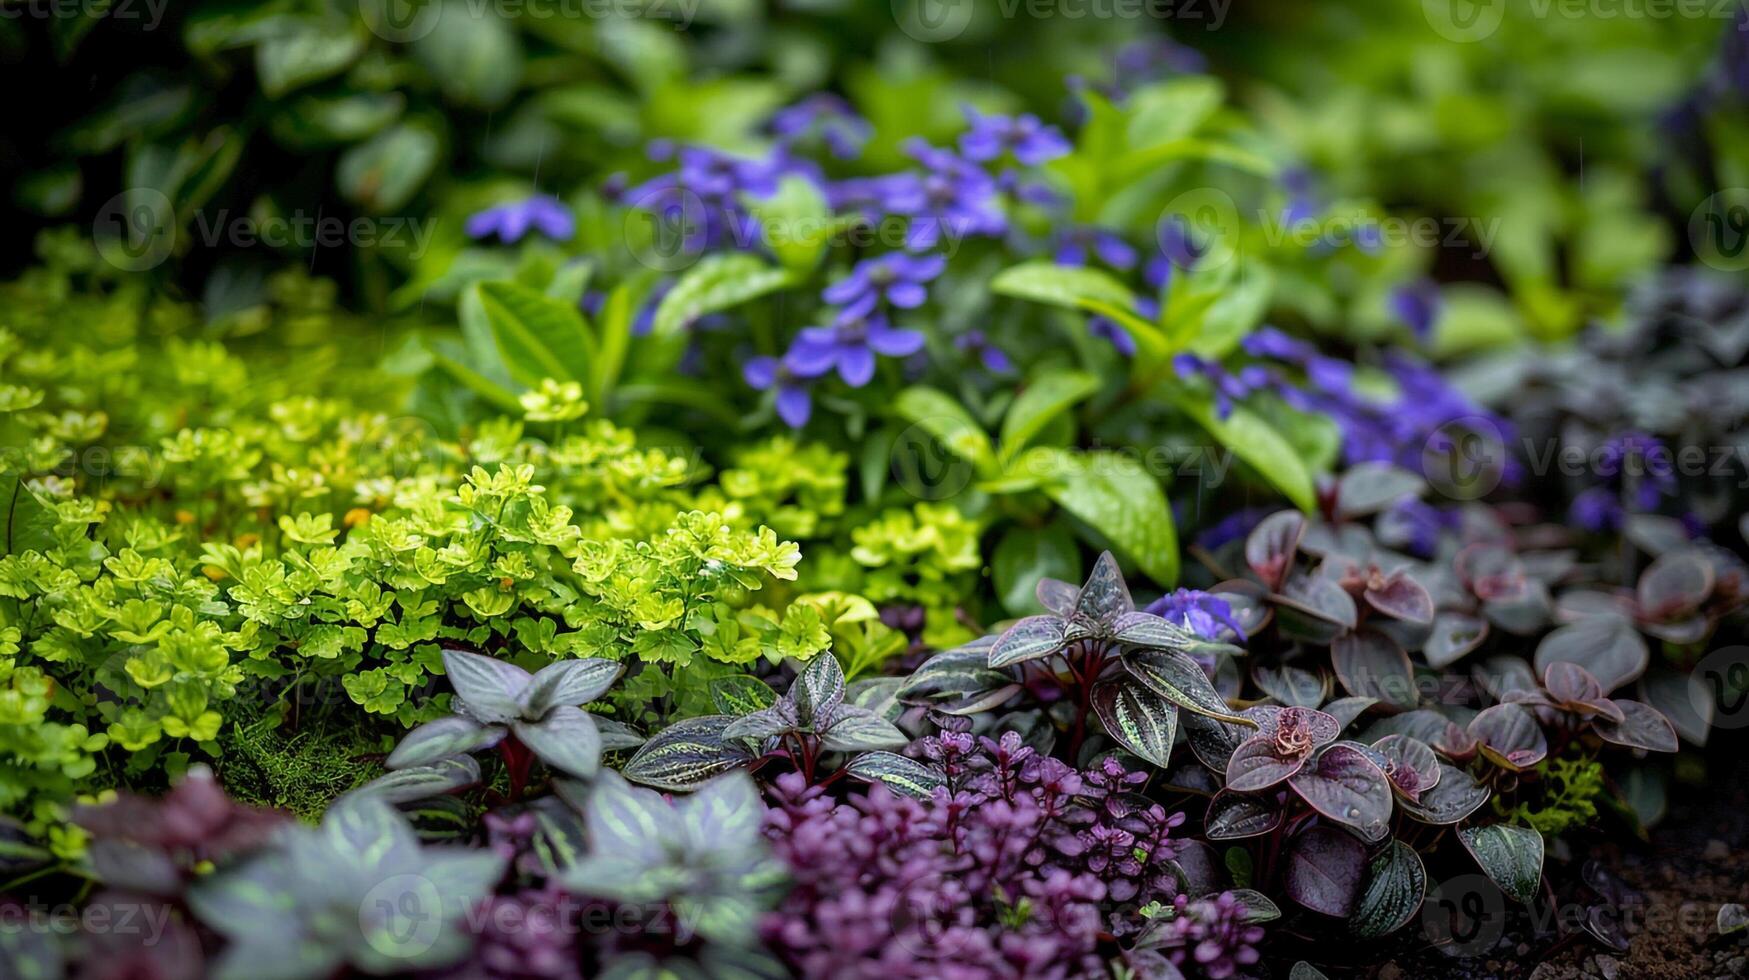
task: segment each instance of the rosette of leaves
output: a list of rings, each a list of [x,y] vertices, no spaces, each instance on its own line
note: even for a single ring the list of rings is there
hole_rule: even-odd
[[[700,959],[706,976],[781,976],[784,971],[755,947],[759,918],[776,902],[787,874],[782,862],[771,854],[760,830],[766,810],[751,776],[742,772],[725,773],[703,783],[693,794],[670,801],[655,791],[632,786],[610,770],[596,780],[581,806],[589,849],[557,877],[570,892],[646,909],[659,904],[672,911],[674,921],[707,942]],[[617,961],[616,970],[631,964]]]
[[[1636,749],[1675,753],[1679,746],[1675,730],[1669,719],[1652,706],[1635,700],[1609,698],[1599,680],[1583,667],[1567,661],[1554,661],[1544,671],[1541,686],[1517,687],[1502,694],[1504,703],[1528,706],[1544,726],[1574,733],[1589,731],[1605,742]],[[1489,708],[1478,719],[1495,709]]]
[[[290,979],[327,977],[346,966],[374,974],[431,969],[451,964],[467,952],[473,941],[463,925],[466,911],[493,891],[505,872],[506,858],[490,851],[423,847],[408,822],[382,799],[356,794],[337,802],[317,828],[289,825],[271,848],[200,882],[187,895],[195,917],[230,941],[210,976],[218,978],[270,977]]]
[[[938,655],[921,666],[898,692],[899,699],[959,714],[972,714],[998,707],[1022,690],[1042,685],[1057,686],[1074,709],[1072,754],[1079,752],[1091,714],[1119,746],[1156,766],[1167,767],[1181,710],[1248,727],[1255,722],[1231,710],[1212,684],[1198,656],[1212,662],[1244,652],[1237,647],[1206,641],[1157,615],[1138,611],[1114,556],[1104,552],[1081,587],[1050,578],[1040,579],[1036,598],[1050,612],[1020,619],[999,635]]]
[[[466,774],[453,765],[455,757],[497,746],[510,772],[512,796],[518,796],[527,780],[530,762],[536,758],[558,773],[584,779],[598,773],[602,751],[634,747],[642,741],[626,727],[594,716],[579,707],[603,696],[624,669],[621,663],[597,658],[559,661],[532,674],[508,662],[450,646],[442,652],[446,672],[455,690],[454,703],[457,713],[426,723],[405,736],[384,763],[394,773],[366,787],[391,790],[429,780],[433,787]]]
[[[880,706],[891,703],[890,684],[869,681],[848,686],[836,657],[828,653],[807,661],[783,696],[776,695],[769,686],[753,677],[723,678],[712,689],[723,714],[690,719],[654,735],[627,763],[623,774],[633,781],[669,790],[688,789],[705,779],[736,766],[758,767],[771,759],[784,758],[811,783],[817,779],[823,757],[834,752],[850,756],[843,769],[861,779],[882,781],[897,792],[926,797],[943,778],[931,768],[891,752],[908,744],[910,738],[891,721]]]

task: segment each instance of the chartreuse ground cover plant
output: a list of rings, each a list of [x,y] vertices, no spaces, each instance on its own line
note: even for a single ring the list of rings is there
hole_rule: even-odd
[[[1743,167],[1741,14],[1641,25],[1513,12],[1488,26],[1360,2],[1245,13],[1193,46],[1109,17],[1043,22],[1038,11],[936,23],[874,5],[734,5],[583,13],[505,4],[276,2],[183,4],[132,30],[116,4],[50,20],[0,19],[0,41],[41,41],[54,70],[115,96],[21,147],[17,201],[39,219],[0,295],[0,977],[591,977],[1318,978],[1642,952],[1617,863],[1684,799],[1718,788],[1743,722],[1748,471],[1738,450],[1749,303],[1729,238]],[[253,240],[237,230],[333,213],[351,221],[340,241]],[[1709,942],[1726,969],[1742,911],[1725,905]],[[1429,219],[1460,238],[1404,234]]]

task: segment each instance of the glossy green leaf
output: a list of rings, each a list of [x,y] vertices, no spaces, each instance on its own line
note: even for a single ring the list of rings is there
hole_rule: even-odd
[[[764,681],[751,675],[739,674],[715,679],[711,682],[710,691],[713,702],[721,713],[734,716],[744,715],[771,707],[777,700],[777,693]]]
[[[1421,859],[1414,849],[1399,841],[1393,840],[1369,865],[1366,882],[1349,922],[1350,931],[1359,937],[1369,939],[1385,936],[1407,925],[1420,909],[1426,893],[1426,874]]]
[[[725,739],[723,731],[733,719],[722,715],[707,715],[681,721],[652,736],[627,762],[622,771],[626,778],[635,782],[668,790],[689,790],[715,775],[752,761],[753,755],[738,743]]]
[[[901,795],[923,800],[930,799],[936,788],[946,784],[942,773],[912,759],[886,751],[869,751],[856,756],[846,768],[850,775],[871,782],[879,782]]]
[[[687,271],[663,298],[657,309],[651,332],[657,338],[679,333],[703,316],[732,308],[790,286],[794,280],[787,270],[771,266],[753,254],[742,252],[708,254]]]
[[[1176,706],[1139,683],[1127,679],[1103,681],[1095,685],[1092,694],[1093,707],[1106,732],[1129,752],[1162,769],[1167,768],[1176,734],[1178,711]]]
[[[1097,532],[1162,587],[1171,587],[1177,581],[1179,556],[1175,524],[1159,479],[1130,456],[1101,451],[1074,453],[1058,450],[1035,449],[1029,459],[1036,459],[1050,476],[1043,488],[1046,494],[1067,512]]]
[[[1048,424],[1077,403],[1099,391],[1100,382],[1097,376],[1081,370],[1047,370],[1030,379],[1015,398],[1004,418],[1001,433],[1002,455],[1010,459]]]
[[[591,376],[591,364],[595,351],[595,342],[577,308],[531,288],[507,281],[475,283],[463,296],[460,312],[463,330],[476,354],[487,348],[494,350],[511,378],[525,387],[536,388],[543,379],[589,383]]]
[[[1544,842],[1541,834],[1533,829],[1507,824],[1494,824],[1482,827],[1469,827],[1458,829],[1459,839],[1487,876],[1511,898],[1528,905],[1533,901],[1540,886],[1544,856]]]

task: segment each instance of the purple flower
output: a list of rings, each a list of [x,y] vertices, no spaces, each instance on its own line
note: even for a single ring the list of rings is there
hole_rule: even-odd
[[[1421,278],[1392,290],[1389,300],[1390,310],[1394,316],[1405,324],[1419,341],[1426,342],[1430,337],[1444,307],[1437,283],[1429,279]]]
[[[993,373],[1006,373],[1014,368],[1012,362],[1006,353],[989,342],[984,331],[973,329],[955,338],[954,343],[955,348],[968,356],[976,356],[987,370]]]
[[[780,418],[792,428],[802,428],[811,416],[811,398],[803,376],[791,366],[787,357],[783,361],[766,355],[749,359],[743,366],[743,377],[750,386],[761,391],[776,388],[775,407]]]
[[[1218,896],[1191,900],[1186,894],[1174,898],[1172,916],[1160,941],[1161,948],[1166,949],[1173,964],[1181,967],[1192,961],[1209,980],[1223,980],[1235,976],[1239,967],[1253,965],[1259,961],[1260,953],[1255,947],[1265,936],[1263,927],[1249,923],[1246,908],[1232,892],[1222,892]]]
[[[1576,495],[1569,507],[1569,518],[1574,524],[1593,532],[1603,532],[1620,528],[1624,515],[1622,506],[1614,491],[1606,487],[1591,487]]]
[[[832,326],[803,328],[784,359],[801,377],[816,377],[836,367],[841,378],[853,387],[862,387],[872,379],[875,369],[875,354],[902,358],[922,349],[925,339],[920,332],[891,327],[879,313],[859,314],[847,310],[840,313]]]
[[[744,197],[764,198],[774,194],[782,177],[794,173],[816,177],[810,167],[788,156],[781,147],[764,158],[741,157],[707,147],[675,146],[665,141],[652,141],[647,151],[654,160],[676,159],[679,168],[626,190],[620,198],[629,205],[660,216],[679,232],[688,251],[723,245],[745,247],[757,240],[755,221],[745,207]]]
[[[467,220],[464,230],[469,237],[478,240],[495,235],[506,244],[518,242],[531,228],[556,241],[567,241],[574,236],[575,222],[569,208],[562,202],[553,197],[537,194],[523,200],[491,207],[471,215]]]
[[[1237,375],[1230,373],[1219,363],[1188,353],[1178,354],[1173,361],[1174,369],[1180,378],[1187,380],[1196,377],[1206,378],[1214,390],[1218,417],[1225,419],[1230,416],[1234,403],[1267,386],[1272,379],[1264,369],[1255,365],[1245,367]]]
[[[1247,508],[1234,513],[1203,530],[1196,538],[1196,546],[1213,552],[1231,542],[1244,539],[1270,511],[1259,508]]]
[[[1123,357],[1133,357],[1136,351],[1136,345],[1134,339],[1125,328],[1113,319],[1099,315],[1093,315],[1087,322],[1088,331],[1091,336],[1108,341]]]
[[[854,112],[845,100],[831,93],[816,93],[774,114],[768,125],[769,130],[786,144],[791,144],[811,134],[817,133],[835,157],[843,160],[857,157],[872,133],[872,126]]]
[[[848,276],[833,283],[823,291],[823,298],[829,303],[843,307],[845,313],[863,316],[873,312],[881,299],[896,307],[907,309],[919,307],[928,298],[925,284],[940,275],[946,264],[945,257],[937,254],[916,256],[902,253],[889,254],[859,262]]]
[[[971,129],[960,137],[960,149],[968,159],[984,162],[994,160],[1009,150],[1018,160],[1029,166],[1037,166],[1071,152],[1070,144],[1059,130],[1043,123],[1036,115],[1024,114],[1019,116],[983,115],[970,106],[963,106]]]
[[[1107,265],[1115,269],[1126,270],[1133,268],[1138,258],[1136,250],[1119,235],[1108,230],[1089,226],[1079,226],[1062,233],[1055,255],[1056,264],[1070,266],[1083,266],[1087,264],[1090,254],[1096,256]]]
[[[1240,343],[1245,352],[1257,357],[1269,358],[1298,363],[1305,361],[1315,354],[1315,349],[1308,343],[1292,337],[1272,326],[1264,325],[1247,335]]]
[[[1225,638],[1225,631],[1230,631],[1241,643],[1247,639],[1245,632],[1235,618],[1230,604],[1219,596],[1198,590],[1179,589],[1146,606],[1145,611],[1182,626],[1204,640],[1220,641]]]
[[[954,239],[971,235],[998,235],[1007,230],[1007,221],[999,205],[999,197],[995,181],[979,167],[948,150],[932,147],[918,138],[907,142],[906,150],[928,169],[918,185],[920,192],[914,200],[907,191],[896,194],[887,202],[890,212],[909,215],[912,220],[907,233],[907,247],[917,251],[933,247],[944,237]]]
[[[890,214],[906,215],[922,208],[925,198],[922,179],[915,173],[903,172],[879,176],[841,180],[827,185],[826,196],[830,207],[837,212],[859,212],[872,222]]]

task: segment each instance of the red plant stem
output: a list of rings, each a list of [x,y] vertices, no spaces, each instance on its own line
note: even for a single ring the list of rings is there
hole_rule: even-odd
[[[516,802],[521,800],[526,787],[533,758],[532,752],[512,735],[507,735],[498,747],[509,777],[509,801]]]

